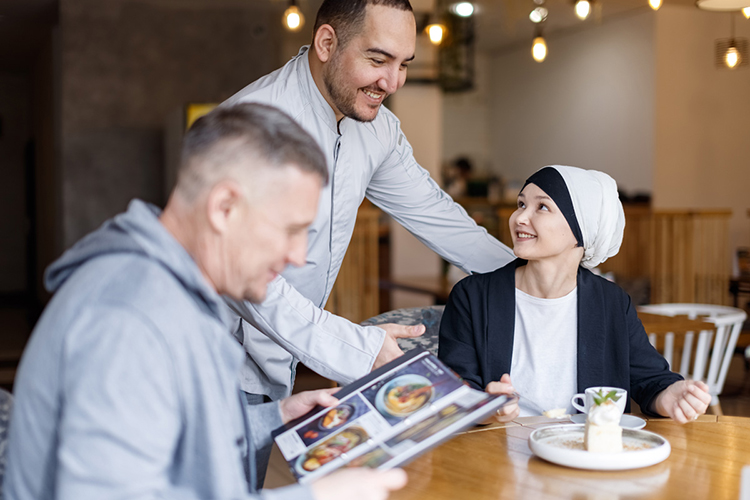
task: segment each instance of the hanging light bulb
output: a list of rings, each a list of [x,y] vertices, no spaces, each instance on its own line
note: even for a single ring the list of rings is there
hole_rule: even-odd
[[[581,20],[585,20],[589,15],[591,11],[591,3],[587,0],[577,0],[575,4],[575,12],[577,16]]]
[[[470,2],[459,2],[450,6],[450,11],[457,15],[461,17],[469,17],[473,15],[475,10],[474,5]]]
[[[741,57],[740,53],[734,45],[730,45],[725,54],[724,59],[725,63],[728,68],[733,69],[741,63]]]
[[[289,7],[285,11],[283,17],[283,23],[285,27],[289,30],[294,32],[298,31],[303,27],[305,20],[303,15],[293,0],[292,0]]]
[[[530,20],[534,23],[540,23],[545,21],[548,15],[548,10],[544,7],[539,6],[530,12],[529,16]]]
[[[743,15],[747,18],[745,19],[750,19],[750,6],[743,8],[742,11]]]
[[[547,53],[547,48],[545,39],[540,34],[534,38],[532,46],[532,56],[535,61],[540,63],[544,61],[546,57]]]
[[[649,0],[649,5],[652,9],[656,11],[657,10],[661,7],[662,3],[662,0]]]
[[[445,28],[442,24],[434,23],[436,24],[431,24],[426,27],[425,31],[428,35],[431,43],[435,45],[439,45],[442,41],[444,37],[445,33]]]

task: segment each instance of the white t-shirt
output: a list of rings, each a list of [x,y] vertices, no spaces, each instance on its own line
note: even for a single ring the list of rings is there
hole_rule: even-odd
[[[568,413],[575,413],[571,404],[571,398],[577,391],[577,287],[564,297],[549,299],[538,298],[525,293],[519,289],[515,290],[516,301],[514,339],[510,377],[512,384],[521,397],[519,403],[521,416],[540,415],[543,411],[559,408],[566,408]]]

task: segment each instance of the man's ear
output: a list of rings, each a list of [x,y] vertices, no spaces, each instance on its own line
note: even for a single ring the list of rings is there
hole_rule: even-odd
[[[318,58],[323,63],[328,62],[331,58],[333,53],[336,49],[338,44],[337,36],[333,27],[328,24],[323,24],[318,29],[314,36],[313,43],[313,47]]]
[[[212,187],[208,195],[206,207],[207,213],[207,218],[213,230],[218,233],[224,233],[229,230],[232,221],[239,216],[239,212],[244,201],[244,195],[239,185],[235,181],[226,180],[218,183]]]

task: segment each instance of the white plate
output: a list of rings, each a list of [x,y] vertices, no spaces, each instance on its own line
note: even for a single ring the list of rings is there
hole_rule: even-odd
[[[534,431],[529,438],[529,446],[533,453],[545,460],[564,466],[581,469],[598,470],[625,470],[646,467],[662,462],[670,455],[671,447],[666,439],[654,433],[642,430],[623,429],[623,441],[624,451],[620,453],[594,453],[583,450],[584,425],[572,425],[568,424],[540,428]]]
[[[621,427],[629,429],[638,430],[642,429],[646,426],[646,422],[644,419],[631,415],[623,414],[619,423]],[[587,414],[575,414],[570,417],[570,419],[573,423],[580,424],[584,424],[586,420]]]

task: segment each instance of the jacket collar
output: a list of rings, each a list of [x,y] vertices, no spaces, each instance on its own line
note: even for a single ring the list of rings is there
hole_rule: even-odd
[[[325,99],[322,94],[311,74],[309,59],[310,55],[310,46],[306,45],[301,48],[297,56],[297,73],[300,84],[301,92],[305,100],[311,104],[312,108],[315,113],[325,125],[338,135],[338,125],[334,111]]]
[[[515,274],[516,268],[527,264],[525,260],[518,259],[496,271],[495,279],[489,281],[486,309],[489,313],[485,333],[487,350],[484,354],[486,361],[486,373],[481,374],[485,381],[497,381],[505,373],[510,373],[514,340],[515,316]],[[605,373],[604,359],[605,303],[592,273],[579,266],[577,277],[577,310],[578,316],[577,339],[577,383],[579,391],[592,386],[601,385],[601,380],[597,379],[595,374]]]

